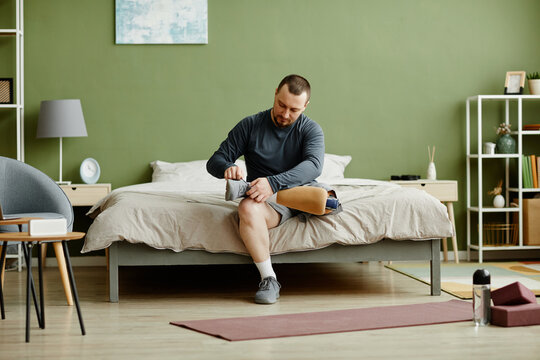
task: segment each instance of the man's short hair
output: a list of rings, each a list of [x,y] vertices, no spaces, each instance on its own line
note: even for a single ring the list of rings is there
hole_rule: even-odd
[[[287,83],[289,92],[295,95],[300,95],[306,91],[307,97],[308,102],[310,98],[310,85],[308,81],[303,77],[299,75],[292,74],[285,77],[280,83],[277,89],[279,93],[279,90]]]

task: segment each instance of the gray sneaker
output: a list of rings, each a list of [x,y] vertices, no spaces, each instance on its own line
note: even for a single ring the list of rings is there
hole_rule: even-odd
[[[262,304],[271,304],[275,303],[280,296],[279,294],[281,286],[275,278],[270,276],[263,279],[259,284],[259,289],[255,295],[255,303]]]
[[[245,196],[250,187],[249,183],[244,180],[234,180],[228,179],[227,182],[226,187],[225,200],[232,201]]]

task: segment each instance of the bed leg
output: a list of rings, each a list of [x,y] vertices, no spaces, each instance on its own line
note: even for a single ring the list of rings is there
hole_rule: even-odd
[[[109,296],[110,302],[116,303],[119,302],[118,264],[118,245],[115,241],[109,248],[108,264],[109,266]]]
[[[440,239],[432,239],[431,242],[431,262],[430,260],[431,294],[433,296],[439,296],[441,293],[441,274],[440,269],[441,265],[440,258]]]

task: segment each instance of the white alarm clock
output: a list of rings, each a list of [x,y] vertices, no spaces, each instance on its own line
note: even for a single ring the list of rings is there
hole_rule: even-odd
[[[95,159],[91,158],[86,158],[88,159],[83,160],[80,167],[80,176],[83,182],[87,184],[95,184],[98,180],[100,176],[100,167],[98,163]]]

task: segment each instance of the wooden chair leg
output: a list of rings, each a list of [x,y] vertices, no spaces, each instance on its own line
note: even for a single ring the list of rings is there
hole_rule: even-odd
[[[47,243],[42,243],[41,246],[41,259],[42,267],[45,268],[46,266],[46,261],[47,247]]]
[[[0,287],[1,285],[3,289],[4,283],[5,264],[6,262],[5,257],[0,265]],[[0,244],[0,253],[1,253],[3,249],[3,245]]]
[[[68,306],[73,306],[73,301],[71,289],[65,260],[64,253],[61,242],[54,242],[53,245],[58,263],[58,266],[60,273],[67,301]]]

